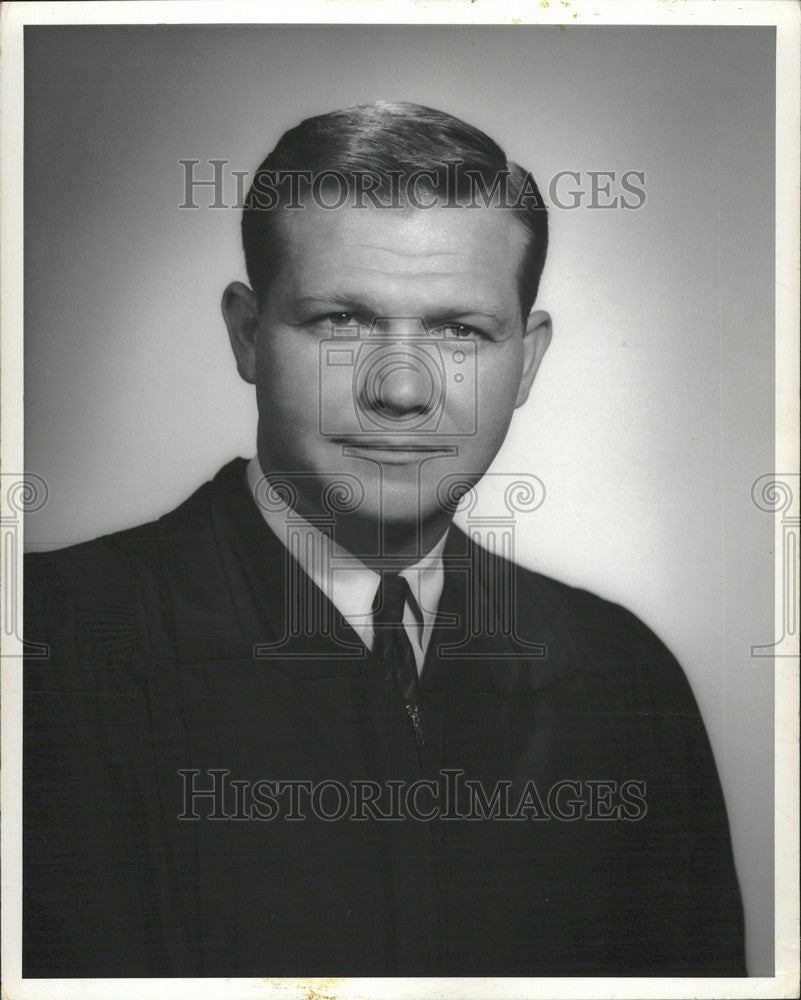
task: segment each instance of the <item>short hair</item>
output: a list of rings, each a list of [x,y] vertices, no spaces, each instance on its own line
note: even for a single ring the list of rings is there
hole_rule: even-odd
[[[307,119],[283,134],[256,172],[242,211],[242,237],[248,278],[260,304],[264,302],[281,260],[275,208],[285,208],[289,200],[280,179],[306,172],[308,176],[335,175],[351,189],[358,174],[372,177],[371,191],[384,195],[390,188],[397,193],[400,179],[416,178],[417,191],[458,200],[449,207],[462,207],[468,192],[474,200],[477,183],[483,187],[482,198],[505,183],[505,208],[516,216],[528,236],[518,276],[521,311],[524,321],[535,301],[548,247],[548,214],[532,174],[509,160],[499,145],[480,130],[445,112],[411,103],[379,102],[337,110]],[[407,198],[391,207],[409,206]],[[293,197],[295,208],[299,207],[296,188]],[[264,201],[265,191],[271,193],[266,205]]]

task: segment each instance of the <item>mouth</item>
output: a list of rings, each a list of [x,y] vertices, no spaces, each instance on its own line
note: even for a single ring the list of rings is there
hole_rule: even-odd
[[[346,438],[333,438],[333,443],[340,445],[350,456],[367,458],[386,464],[405,464],[423,460],[431,457],[449,455],[454,452],[453,446],[417,440],[405,440],[396,438],[384,439]]]

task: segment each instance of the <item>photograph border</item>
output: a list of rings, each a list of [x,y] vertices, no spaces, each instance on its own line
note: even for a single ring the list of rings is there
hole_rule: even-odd
[[[412,0],[299,0],[266,5],[245,2],[120,2],[6,3],[0,11],[2,54],[0,83],[0,454],[3,549],[2,708],[2,995],[13,1000],[127,997],[208,998],[280,997],[286,1000],[372,1000],[410,998],[651,997],[789,997],[797,994],[799,969],[798,940],[799,913],[798,848],[799,726],[798,589],[793,589],[782,562],[789,523],[798,546],[799,260],[799,59],[801,55],[801,6],[792,0],[689,0],[665,3],[660,0],[545,0],[541,3],[451,0],[417,3]],[[23,979],[21,975],[21,752],[22,720],[21,641],[8,624],[10,601],[20,599],[24,522],[18,511],[35,502],[36,484],[24,478],[22,419],[23,377],[23,31],[25,24],[292,24],[629,25],[763,25],[776,27],[776,92],[775,471],[765,470],[763,497],[787,497],[787,503],[775,503],[775,636],[786,635],[791,620],[790,653],[775,656],[775,970],[774,977],[662,979],[658,978],[356,979]]]

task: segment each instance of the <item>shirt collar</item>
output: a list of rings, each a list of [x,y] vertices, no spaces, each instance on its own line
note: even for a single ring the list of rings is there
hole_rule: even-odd
[[[291,552],[307,575],[335,606],[367,646],[372,647],[372,606],[380,581],[379,575],[286,505],[281,509],[269,508],[258,500],[258,486],[264,477],[257,455],[247,465],[247,481],[255,501],[266,523],[285,547],[289,544],[290,532],[296,538],[302,538],[302,544],[292,545]],[[444,582],[443,554],[448,534],[447,529],[430,552],[400,573],[407,581],[418,608],[406,609],[411,620],[403,619],[417,652],[424,654],[431,638]]]

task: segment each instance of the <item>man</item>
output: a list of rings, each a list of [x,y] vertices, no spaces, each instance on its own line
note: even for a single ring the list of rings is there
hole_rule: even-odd
[[[47,656],[31,657],[26,675],[24,966],[25,976],[744,975],[741,907],[721,791],[702,721],[682,670],[648,629],[622,608],[516,566],[450,525],[458,499],[485,473],[503,441],[515,408],[524,404],[551,337],[551,319],[534,305],[547,246],[546,214],[533,179],[478,130],[441,112],[406,104],[377,104],[311,118],[284,135],[254,178],[242,221],[250,288],[236,281],[224,291],[223,310],[240,375],[256,387],[259,416],[256,457],[232,462],[175,511],[150,524],[52,554],[29,557],[25,596],[29,642],[46,645]]]

